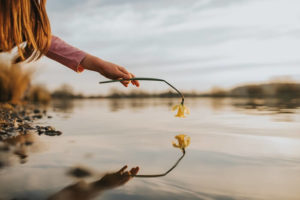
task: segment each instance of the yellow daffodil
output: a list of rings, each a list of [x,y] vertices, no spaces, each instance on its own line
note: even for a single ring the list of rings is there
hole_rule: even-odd
[[[186,116],[183,114],[190,114],[190,112],[188,108],[184,105],[182,104],[178,104],[180,105],[176,105],[172,107],[173,112],[174,111],[177,109],[178,109],[177,114],[176,113],[175,117],[179,117],[183,118]]]
[[[177,139],[178,143],[177,145],[176,142],[172,141],[174,142],[172,143],[175,148],[179,148],[183,150],[184,152],[184,150],[190,143],[190,137],[184,134],[180,134],[176,136],[175,135],[175,139]]]

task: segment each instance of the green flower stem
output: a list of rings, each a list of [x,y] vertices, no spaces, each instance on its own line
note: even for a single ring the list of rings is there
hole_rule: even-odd
[[[179,163],[183,158],[185,155],[185,149],[182,149],[183,154],[182,155],[177,161],[169,170],[164,173],[160,174],[146,175],[131,175],[132,177],[143,178],[152,178],[165,176],[173,170]]]
[[[176,88],[171,84],[165,80],[161,79],[154,78],[150,78],[134,77],[136,78],[127,79],[115,80],[105,81],[99,82],[99,84],[110,83],[116,82],[127,81],[134,80],[149,81],[159,81],[164,82],[172,88],[180,95],[182,99],[181,103],[183,106],[184,102],[184,95]]]

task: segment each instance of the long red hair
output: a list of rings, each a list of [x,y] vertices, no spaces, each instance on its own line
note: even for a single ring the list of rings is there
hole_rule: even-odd
[[[18,47],[18,54],[14,61],[17,63],[26,60],[31,61],[39,59],[40,57],[48,51],[50,45],[51,39],[51,30],[49,20],[47,15],[45,5],[47,0],[0,0],[0,52],[7,52],[11,51],[14,47]]]

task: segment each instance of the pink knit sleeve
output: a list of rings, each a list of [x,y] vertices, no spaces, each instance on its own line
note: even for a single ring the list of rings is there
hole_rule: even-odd
[[[50,48],[46,54],[47,57],[60,63],[64,65],[77,72],[81,72],[85,69],[80,65],[81,62],[87,54],[84,52],[68,44],[59,38],[55,36],[52,36]]]

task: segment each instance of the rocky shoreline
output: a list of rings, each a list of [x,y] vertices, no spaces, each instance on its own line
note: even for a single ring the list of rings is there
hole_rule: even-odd
[[[46,109],[41,109],[39,106],[31,104],[20,104],[18,105],[5,103],[0,105],[0,141],[2,141],[20,135],[34,132],[40,135],[57,136],[62,134],[62,132],[57,130],[51,126],[42,126],[36,125],[36,120],[44,118],[52,118],[52,116],[48,115]]]

